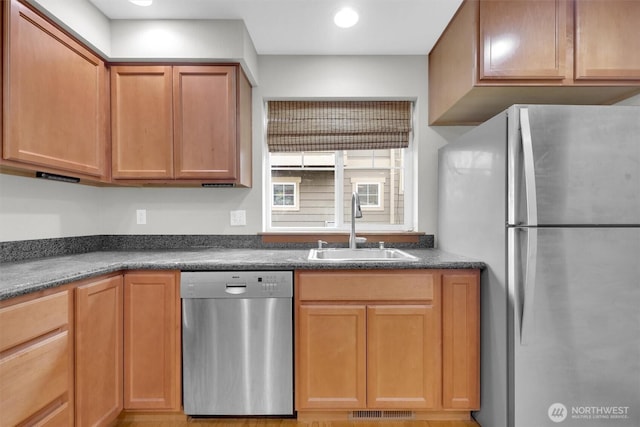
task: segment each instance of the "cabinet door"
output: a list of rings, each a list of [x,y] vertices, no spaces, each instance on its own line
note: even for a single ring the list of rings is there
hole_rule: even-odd
[[[537,1],[480,0],[480,61],[479,74],[480,80],[489,79],[564,79],[566,75],[567,4],[565,0]]]
[[[165,179],[173,177],[172,75],[171,66],[114,66],[111,70],[112,152],[112,175],[114,179]]]
[[[174,70],[174,133],[176,178],[200,178],[232,180],[237,179],[236,108],[236,66],[176,66]]]
[[[434,409],[438,407],[440,392],[440,350],[439,313],[435,305],[409,305],[405,306],[385,305],[367,306],[367,399],[369,408]]]
[[[180,304],[177,273],[173,272],[136,272],[125,274],[124,281],[124,409],[163,409],[180,410],[181,383],[180,368]]]
[[[447,273],[443,274],[442,294],[443,311],[442,315],[443,347],[443,409],[473,410],[479,409],[479,275],[476,271],[471,273]]]
[[[76,293],[76,424],[80,426],[100,426],[107,425],[117,417],[122,409],[122,360],[123,330],[122,315],[122,276],[117,276],[104,279],[78,287]]]
[[[101,179],[106,178],[106,162],[107,114],[108,96],[105,64],[98,57],[24,5],[15,0],[11,0],[7,19],[8,29],[6,34],[8,38],[4,69],[6,103],[4,113],[5,137],[3,141],[3,159],[31,164],[35,170],[38,166],[52,168],[65,172],[78,173]]]
[[[640,21],[640,2],[625,0],[578,0],[575,5],[576,49],[575,48],[576,79],[610,79],[619,80],[640,79],[640,32],[638,28]]]
[[[296,390],[297,402],[296,409],[361,409],[366,407],[366,331],[366,311],[363,305],[301,305],[299,309],[298,330]]]

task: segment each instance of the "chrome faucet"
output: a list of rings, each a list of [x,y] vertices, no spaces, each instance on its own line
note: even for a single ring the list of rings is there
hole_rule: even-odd
[[[349,242],[349,249],[357,249],[357,243],[361,243],[366,242],[366,238],[362,237],[356,237],[355,228],[355,218],[362,218],[362,213],[359,198],[358,192],[353,192],[351,202],[351,228]]]

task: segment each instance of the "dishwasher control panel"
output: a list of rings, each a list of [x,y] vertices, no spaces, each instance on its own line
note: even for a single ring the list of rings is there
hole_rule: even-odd
[[[258,277],[258,283],[261,284],[262,290],[265,292],[277,292],[279,285],[279,280],[284,279],[275,275],[265,275]]]
[[[181,272],[181,298],[291,298],[293,294],[293,271],[194,271],[194,272]]]

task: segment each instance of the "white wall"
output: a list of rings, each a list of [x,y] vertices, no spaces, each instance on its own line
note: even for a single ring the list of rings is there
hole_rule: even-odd
[[[104,57],[109,57],[111,49],[111,31],[109,19],[102,14],[92,3],[86,0],[27,0],[32,4],[68,31],[80,38],[91,47]]]
[[[261,231],[260,198],[260,188],[249,189],[237,188],[108,188],[102,189],[100,201],[103,234],[255,234]],[[230,210],[246,210],[247,226],[230,226]],[[147,209],[147,225],[137,225],[135,221],[135,213],[137,209]],[[259,160],[255,169],[259,169]],[[255,176],[258,171],[253,171]]]
[[[257,54],[245,25],[242,20],[112,20],[111,25],[111,45],[110,60],[115,62],[124,61],[158,61],[237,62],[241,64],[251,83],[256,84],[258,80]]]
[[[257,53],[243,20],[110,20],[90,2],[86,0],[26,0],[39,10],[97,52],[106,60],[114,62],[162,61],[239,62],[251,83],[256,84],[258,80]]]
[[[77,236],[101,234],[100,188],[76,184],[71,184],[38,179],[0,174],[0,241],[8,241]]]
[[[640,106],[640,94],[636,95],[625,100],[619,102],[617,105],[625,105]]]

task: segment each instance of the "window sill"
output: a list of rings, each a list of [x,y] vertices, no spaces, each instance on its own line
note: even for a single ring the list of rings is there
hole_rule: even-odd
[[[262,239],[262,243],[316,243],[319,239],[329,243],[348,243],[349,239],[349,233],[345,232],[313,233],[294,232],[288,233],[269,232],[259,233]],[[365,232],[357,232],[358,237],[366,237],[368,242],[376,242],[383,241],[386,243],[407,243],[418,244],[425,233],[417,232],[388,233],[380,232]]]

